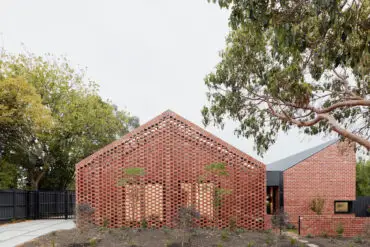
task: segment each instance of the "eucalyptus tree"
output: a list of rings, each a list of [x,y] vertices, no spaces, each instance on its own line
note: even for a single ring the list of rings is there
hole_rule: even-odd
[[[238,122],[237,134],[254,139],[257,150],[260,154],[264,153],[275,140],[279,131],[289,131],[294,125],[310,136],[322,133],[335,133],[340,137],[357,143],[369,150],[370,144],[370,0],[306,0],[217,0],[219,6],[230,10],[229,24],[230,29],[225,48],[221,53],[221,60],[213,71],[206,76],[205,82],[209,89],[208,95],[209,104],[202,109],[205,124],[213,123],[222,126],[226,117]]]

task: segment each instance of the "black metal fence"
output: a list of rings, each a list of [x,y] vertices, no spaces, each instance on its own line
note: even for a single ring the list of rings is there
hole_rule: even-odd
[[[60,218],[68,219],[74,217],[75,199],[75,191],[34,191],[12,190],[0,190],[0,221],[6,221],[20,219],[37,219]]]
[[[370,217],[370,212],[368,212],[368,210],[370,206],[370,196],[358,196],[357,198],[356,196],[356,201],[353,202],[353,214],[354,212],[357,217]]]

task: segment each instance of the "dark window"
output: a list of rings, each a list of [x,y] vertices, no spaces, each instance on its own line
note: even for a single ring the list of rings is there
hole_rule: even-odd
[[[334,204],[334,212],[337,214],[342,214],[351,213],[352,211],[352,201],[335,201]]]

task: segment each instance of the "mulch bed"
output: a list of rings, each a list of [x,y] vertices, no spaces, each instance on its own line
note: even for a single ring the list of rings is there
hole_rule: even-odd
[[[23,245],[25,247],[48,246],[57,247],[61,246],[70,247],[86,247],[90,246],[105,247],[115,246],[126,247],[181,247],[184,239],[184,246],[189,247],[224,247],[228,246],[243,247],[269,246],[284,247],[290,247],[294,246],[301,247],[306,246],[287,237],[278,235],[270,232],[257,232],[237,230],[232,232],[227,230],[218,230],[194,229],[190,232],[186,232],[174,229],[118,229],[96,228],[91,228],[81,232],[76,229],[54,232],[34,240]],[[307,240],[320,246],[330,247],[339,246],[350,246],[354,247],[361,246],[370,246],[370,239],[351,239],[309,238]]]

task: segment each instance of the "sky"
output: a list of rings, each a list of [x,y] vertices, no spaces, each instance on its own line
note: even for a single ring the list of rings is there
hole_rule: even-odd
[[[208,3],[207,0],[161,0],[109,1],[82,0],[76,1],[0,0],[0,46],[11,53],[18,53],[27,50],[39,55],[51,53],[57,56],[63,55],[68,57],[73,66],[87,67],[87,77],[99,83],[101,96],[140,118],[140,123],[144,123],[168,109],[172,110],[190,121],[203,127],[200,109],[207,103],[206,94],[207,90],[203,78],[212,70],[220,59],[219,52],[223,49],[228,31],[228,11],[219,9],[218,5]],[[281,133],[276,142],[263,157],[258,156],[251,139],[239,138],[233,134],[236,123],[227,121],[223,130],[211,126],[206,129],[232,145],[263,162],[268,163],[296,153],[330,140],[333,137],[305,136],[295,129],[287,134]]]

